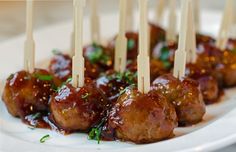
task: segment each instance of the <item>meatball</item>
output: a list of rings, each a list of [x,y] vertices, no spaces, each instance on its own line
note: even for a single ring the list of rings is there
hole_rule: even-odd
[[[177,79],[170,74],[169,74],[158,77],[153,83],[152,90],[153,90],[165,96],[175,107],[178,118],[179,125],[182,126],[195,124],[201,121],[206,111],[204,101],[203,103],[202,95],[200,91],[199,86],[197,82],[191,79],[187,78],[180,80]]]
[[[197,64],[201,66],[202,67],[206,67],[206,66],[210,69],[212,69],[212,74],[217,80],[220,87],[231,87],[236,85],[236,77],[233,76],[236,75],[236,56],[234,52],[229,50],[223,50],[225,51],[220,50],[213,46],[208,44],[206,44],[199,48],[200,52],[198,53],[200,53],[197,59]]]
[[[53,78],[47,71],[39,69],[36,69],[32,74],[28,72],[24,71],[20,71],[14,74],[13,74],[8,78],[3,92],[2,99],[6,106],[10,114],[16,117],[20,117],[23,118],[28,115],[37,113],[38,112],[47,112],[49,108],[48,103],[50,96],[54,93],[53,88],[54,87]]]
[[[63,129],[67,131],[76,131],[78,130],[83,131],[87,131],[92,127],[98,123],[100,122],[104,115],[104,111],[106,110],[107,106],[107,100],[103,93],[99,90],[91,80],[87,79],[84,87],[78,88],[73,87],[71,84],[67,84],[61,87],[61,89],[55,94],[51,97],[50,102],[50,109],[52,118],[56,125]]]
[[[149,143],[166,139],[173,135],[173,131],[177,124],[177,118],[175,110],[172,104],[167,102],[166,98],[162,96],[154,91],[151,91],[147,94],[143,94],[135,89],[127,89],[119,98],[116,104],[112,108],[109,114],[108,119],[108,128],[112,128],[116,137],[121,140],[127,141],[131,141],[135,143]]]
[[[127,59],[129,60],[133,60],[137,58],[138,52],[138,33],[132,32],[128,32],[126,33],[127,43]],[[115,39],[114,39],[110,42],[109,42],[108,47],[111,51],[112,49],[114,53],[115,49]]]
[[[113,68],[114,52],[108,48],[106,48],[100,45],[96,44],[92,44],[85,47],[84,46],[84,51],[83,49],[85,59],[89,61],[89,62],[93,64],[97,64],[100,69],[104,72]]]
[[[168,67],[169,69],[168,65],[161,61],[156,59],[152,59],[151,61],[150,59],[150,75],[151,81],[155,80],[158,76],[168,73]],[[137,72],[137,62],[136,60],[132,62],[128,64],[127,65],[127,69],[132,72]]]
[[[173,42],[159,42],[159,44],[158,42],[152,51],[152,54],[151,54],[154,59],[157,59],[163,62],[166,68],[166,69],[170,70],[174,65],[174,60],[175,52],[177,49],[177,43]]]
[[[202,67],[196,64],[187,64],[186,69],[186,76],[187,76],[193,79],[198,81],[200,88],[201,91],[203,96],[204,102],[207,104],[209,104],[217,102],[219,98],[220,92],[219,86],[217,81],[212,75],[211,69],[209,69],[206,67]]]
[[[166,37],[166,33],[164,29],[159,26],[153,24],[149,24],[150,28],[150,49],[153,50],[153,49],[157,44],[158,42],[165,41]]]
[[[49,72],[50,72],[58,79],[64,82],[69,78],[71,77],[72,73],[72,60],[70,56],[65,54],[60,53],[56,53],[58,54],[54,54],[56,55],[51,59],[49,67]]]
[[[132,73],[134,72],[127,71],[123,73],[119,73],[112,71],[108,71],[106,74],[98,79],[97,79],[96,83],[98,88],[102,90],[102,91],[107,97],[110,103],[115,103],[120,95],[121,92],[127,87],[131,85],[136,83],[137,81],[137,76],[136,72]]]
[[[200,34],[197,34],[196,37],[196,41],[197,45],[200,44],[211,44],[215,43],[215,39],[209,36]]]
[[[59,84],[68,80],[68,78],[71,78],[72,74],[72,60],[70,56],[65,54],[59,53],[57,53],[52,59],[49,66],[49,72],[53,74],[55,78],[60,80]],[[95,79],[99,77],[99,76],[102,71],[98,65],[96,64],[92,64],[87,60],[85,60],[85,75],[86,77],[90,77],[91,79]]]

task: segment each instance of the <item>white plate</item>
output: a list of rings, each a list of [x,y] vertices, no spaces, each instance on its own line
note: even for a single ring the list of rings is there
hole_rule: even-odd
[[[18,119],[11,117],[7,112],[5,107],[1,101],[0,104],[0,124],[1,128],[0,133],[0,151],[9,152],[21,151],[28,152],[32,151],[37,152],[53,151],[60,152],[67,151],[65,152],[89,151],[93,152],[98,151],[103,152],[120,151],[127,152],[150,151],[180,151],[184,152],[191,151],[205,151],[214,150],[226,146],[235,142],[236,140],[236,93],[236,89],[227,90],[222,102],[207,107],[207,113],[204,118],[203,122],[195,126],[184,128],[177,128],[175,131],[176,137],[172,139],[151,144],[141,145],[136,145],[131,143],[119,142],[106,142],[102,141],[99,145],[96,141],[87,140],[87,135],[83,134],[75,134],[64,136],[49,130],[39,129],[31,130]],[[52,48],[58,48],[65,50],[69,48],[70,41],[69,41],[71,30],[71,23],[64,23],[53,26],[35,32],[36,48],[36,60],[40,68],[48,63],[40,64],[40,63],[50,56]],[[24,36],[19,36],[19,37],[4,43],[0,44],[0,73],[0,80],[3,80],[11,73],[15,72],[21,69],[23,64],[23,48]],[[117,30],[117,19],[118,21],[117,15],[110,14],[102,17],[103,35],[107,38],[114,36]],[[220,13],[204,12],[203,24],[205,24],[203,31],[213,34],[217,32],[220,17]],[[85,23],[84,38],[88,43],[89,37],[88,20],[86,18]],[[46,134],[50,134],[51,138],[43,144],[39,143],[39,139]],[[0,93],[5,82],[1,81],[0,84]]]

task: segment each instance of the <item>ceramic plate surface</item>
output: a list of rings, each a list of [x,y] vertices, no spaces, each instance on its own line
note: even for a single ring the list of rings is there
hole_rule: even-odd
[[[168,140],[150,144],[142,145],[136,145],[131,143],[115,141],[116,142],[106,142],[102,141],[99,145],[96,141],[87,140],[87,134],[75,134],[64,136],[50,130],[38,129],[31,130],[28,126],[24,124],[18,119],[12,117],[6,110],[4,104],[0,101],[0,151],[7,152],[23,151],[26,152],[43,152],[47,151],[56,152],[76,152],[80,151],[93,152],[107,152],[120,151],[125,152],[162,151],[179,151],[183,152],[192,151],[208,151],[220,148],[236,142],[236,89],[230,89],[225,92],[225,95],[220,103],[213,105],[207,107],[207,113],[204,118],[204,121],[197,125],[185,128],[177,128],[175,131],[175,137]],[[47,68],[48,60],[52,55],[51,50],[55,48],[63,50],[69,50],[70,42],[70,38],[72,26],[70,22],[66,22],[48,27],[35,32],[36,52],[36,57],[37,67]],[[0,94],[4,85],[4,81],[8,75],[22,69],[23,61],[23,51],[24,37],[23,35],[9,41],[0,44]],[[216,35],[218,29],[221,15],[216,12],[203,12],[203,32]],[[113,37],[118,30],[117,27],[118,16],[113,14],[102,16],[102,35],[105,39]],[[89,42],[89,38],[90,36],[88,19],[85,19],[84,28],[85,26],[84,34],[85,42]],[[49,134],[51,138],[42,144],[38,140],[46,134]]]

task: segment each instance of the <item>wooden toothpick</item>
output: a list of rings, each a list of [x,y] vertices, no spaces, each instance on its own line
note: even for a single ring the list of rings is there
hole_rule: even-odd
[[[72,58],[74,56],[75,48],[75,9],[73,9],[73,27],[71,35],[71,42],[70,55]]]
[[[167,0],[158,0],[156,6],[156,15],[155,13],[156,24],[160,25],[160,27],[163,23],[163,17],[166,1]]]
[[[119,31],[118,35],[116,39],[115,50],[115,62],[114,67],[115,71],[120,72],[124,72],[126,67],[127,49],[127,39],[125,35],[126,29],[126,5],[127,7],[126,2],[128,0],[120,0],[120,12],[119,27]]]
[[[187,27],[189,18],[190,6],[190,0],[182,0],[181,15],[181,27],[179,35],[179,39],[178,48],[176,52],[175,53],[174,70],[174,75],[176,78],[180,78],[185,76],[186,57],[187,43],[187,38],[188,32]]]
[[[134,21],[135,23],[134,18],[134,8],[135,4],[134,6],[134,0],[128,0],[126,1],[127,5],[126,9],[128,9],[126,11],[127,15],[127,19],[126,30],[129,31],[133,31],[134,29]]]
[[[194,1],[190,0],[189,5],[188,19],[187,30],[186,46],[187,56],[187,62],[191,63],[195,63],[197,57],[196,46],[196,34],[194,20],[193,4],[192,2]]]
[[[232,19],[233,15],[233,9],[234,9],[233,7],[234,3],[233,5],[233,0],[226,0],[226,5],[224,11],[222,20],[220,29],[217,40],[216,45],[219,49],[224,50],[226,47],[230,34],[230,28],[232,27],[233,17]]]
[[[35,44],[33,38],[33,0],[27,0],[26,5],[26,38],[24,46],[24,69],[29,72],[31,73],[34,72],[35,64]]]
[[[231,35],[230,33],[230,37],[233,39],[236,39],[236,4],[234,0],[233,4],[234,2],[233,6],[232,19],[232,25],[230,31]]]
[[[175,42],[177,40],[176,33],[176,0],[169,0],[169,18],[167,32],[167,36],[166,38],[168,42]]]
[[[138,90],[143,93],[148,93],[150,89],[150,69],[148,45],[148,31],[147,6],[147,0],[139,0],[139,14],[140,18],[139,29],[139,53],[137,61],[138,63]]]
[[[98,12],[98,1],[96,0],[90,0],[90,12],[91,10],[90,18],[91,34],[91,38],[93,43],[98,44],[100,44],[100,22]]]
[[[83,47],[83,15],[84,9],[83,11],[85,4],[85,0],[74,0],[74,7],[75,15],[74,20],[75,18],[75,55],[73,56],[72,67],[72,85],[75,87],[83,87],[84,85],[84,66]]]
[[[193,4],[194,16],[194,23],[196,32],[199,33],[201,29],[201,25],[199,24],[201,24],[200,17],[200,0],[193,0]]]

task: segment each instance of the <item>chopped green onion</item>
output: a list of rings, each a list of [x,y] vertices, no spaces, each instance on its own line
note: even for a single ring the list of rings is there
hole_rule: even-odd
[[[32,115],[31,116],[32,119],[34,120],[38,119],[41,115],[39,112],[37,113],[36,113]]]
[[[7,79],[7,80],[11,80],[14,76],[14,74],[10,74],[10,75]]]
[[[102,119],[101,121],[96,127],[92,128],[88,135],[88,139],[91,140],[97,140],[98,144],[100,144],[102,130],[102,126],[103,126],[106,120],[107,119]]]
[[[38,79],[44,81],[51,81],[53,78],[53,76],[49,75],[38,74],[34,74],[33,76]]]
[[[66,81],[66,83],[70,83],[72,80],[71,76],[70,79],[69,77]]]
[[[133,39],[129,39],[127,43],[128,49],[129,50],[133,49],[135,45],[135,41]]]
[[[89,60],[93,63],[95,63],[99,61],[103,53],[102,48],[97,46],[97,45],[94,44],[94,46],[93,44],[94,50],[87,55],[89,56],[87,56]]]
[[[161,50],[161,54],[160,59],[161,61],[165,61],[168,60],[169,56],[169,49],[167,47],[163,47]]]
[[[100,144],[101,136],[100,138],[101,134],[101,129],[97,128],[92,128],[92,129],[89,133],[89,140],[97,140],[98,144]]]
[[[91,95],[88,93],[86,93],[80,97],[83,99],[85,99]]]
[[[54,55],[57,55],[61,53],[58,49],[53,49],[52,52]]]
[[[48,134],[44,136],[40,139],[40,143],[46,143],[44,142],[50,138],[50,135]]]

